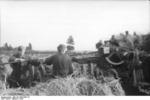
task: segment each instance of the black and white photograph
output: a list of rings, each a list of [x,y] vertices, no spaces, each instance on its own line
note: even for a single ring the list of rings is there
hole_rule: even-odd
[[[105,96],[150,96],[150,0],[0,0],[0,95],[1,100],[22,100],[31,96]]]

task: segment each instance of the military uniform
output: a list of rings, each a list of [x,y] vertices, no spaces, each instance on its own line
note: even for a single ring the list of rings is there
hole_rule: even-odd
[[[56,76],[65,77],[70,74],[73,73],[72,63],[71,59],[68,55],[60,53],[56,53],[58,54],[51,56],[53,57],[50,57],[45,60],[45,64],[49,65],[53,65],[53,75]]]

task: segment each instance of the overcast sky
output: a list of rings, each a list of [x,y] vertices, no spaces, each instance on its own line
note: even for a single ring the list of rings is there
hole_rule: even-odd
[[[6,41],[13,46],[23,45],[27,46],[30,41],[33,45],[33,49],[40,50],[56,50],[57,45],[60,43],[66,43],[66,40],[70,34],[74,37],[75,45],[76,50],[95,50],[95,43],[101,40],[109,39],[112,34],[116,34],[128,30],[132,33],[133,31],[137,31],[139,33],[147,33],[150,29],[150,11],[149,5],[150,7],[150,2],[146,1],[116,1],[75,1],[44,1],[29,1],[31,0],[25,1],[8,1],[0,1],[1,26],[1,40],[3,45]]]

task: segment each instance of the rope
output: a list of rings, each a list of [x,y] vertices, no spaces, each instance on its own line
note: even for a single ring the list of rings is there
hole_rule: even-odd
[[[112,61],[107,57],[104,59],[108,60],[106,61],[113,65],[120,65],[124,63],[124,61],[121,61],[117,63]]]
[[[11,64],[21,62],[27,62],[29,60],[24,60],[26,61],[15,61],[11,62],[1,63],[0,64],[1,65]]]
[[[4,63],[0,63],[0,65],[13,64],[14,63],[23,62],[27,62],[31,60],[36,60],[34,59],[29,59],[27,60],[21,60],[9,62]],[[37,60],[41,60],[46,59],[45,57],[44,58],[40,58]]]

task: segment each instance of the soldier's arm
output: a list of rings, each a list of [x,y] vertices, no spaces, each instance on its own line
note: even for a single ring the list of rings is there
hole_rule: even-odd
[[[75,57],[72,57],[71,61],[72,59],[72,62],[74,62],[80,63],[80,60]]]
[[[87,63],[91,63],[89,62],[95,63],[99,61],[99,57],[91,57],[81,58],[77,58],[73,57],[72,60],[72,62],[76,62],[82,64]]]
[[[81,64],[85,63],[87,61],[85,59],[81,58],[72,57],[72,62],[75,62]]]
[[[44,64],[49,65],[53,64],[52,63],[53,56],[51,57],[49,57],[45,59]]]

